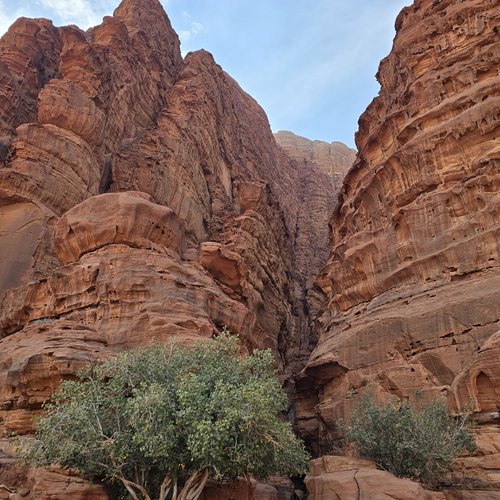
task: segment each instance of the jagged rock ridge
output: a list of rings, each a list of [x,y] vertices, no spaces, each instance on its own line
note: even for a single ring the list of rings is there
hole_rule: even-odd
[[[327,218],[333,193],[329,175],[313,162],[304,164],[287,156],[275,142],[264,111],[215,62],[211,55],[203,50],[181,57],[178,38],[158,0],[126,0],[101,24],[85,32],[74,26],[56,28],[49,20],[20,18],[0,41],[0,436],[31,432],[32,420],[63,377],[73,377],[81,366],[126,348],[164,341],[174,336],[185,342],[211,337],[225,325],[240,335],[244,347],[272,347],[289,390],[294,389],[291,374],[299,368],[312,347],[310,326],[318,295],[310,296],[309,289],[327,254],[308,259],[309,248],[327,249],[328,233],[318,226]],[[48,498],[62,487],[75,498],[99,498],[100,493],[52,472],[31,472],[28,478],[10,463],[9,440],[2,441],[0,484],[22,481],[30,487],[33,498]]]
[[[301,383],[304,394],[297,408],[303,433],[318,444],[318,453],[334,449],[338,433],[335,422],[350,415],[354,395],[370,390],[382,398],[391,394],[421,404],[436,398],[445,399],[454,412],[473,402],[474,418],[481,422],[478,432],[478,456],[462,459],[456,473],[466,480],[489,486],[500,484],[500,467],[498,413],[500,406],[500,366],[497,361],[500,351],[500,270],[499,266],[500,216],[500,77],[498,73],[500,50],[498,30],[500,7],[495,1],[416,0],[413,6],[403,9],[396,22],[397,33],[391,53],[381,64],[377,75],[382,89],[360,119],[356,141],[359,153],[342,186],[338,207],[331,221],[333,246],[329,263],[321,272],[317,281],[328,297],[319,321],[320,341],[310,358]],[[470,497],[481,498],[477,491]]]

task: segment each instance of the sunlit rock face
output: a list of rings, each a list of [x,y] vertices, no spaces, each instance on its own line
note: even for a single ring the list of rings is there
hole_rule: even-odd
[[[333,189],[326,173],[314,163],[305,168],[276,145],[264,111],[215,62],[209,52],[199,51],[181,58],[177,37],[158,0],[125,0],[102,24],[85,32],[74,26],[55,28],[49,20],[19,19],[0,42],[0,438],[32,432],[34,418],[63,378],[73,378],[80,368],[125,349],[177,339],[185,344],[212,337],[225,326],[240,336],[243,349],[271,347],[286,386],[293,393],[292,373],[300,369],[312,348],[310,305],[318,296],[308,294],[317,273],[327,260],[326,252],[308,260],[309,247],[327,249],[329,234],[320,226],[328,218]],[[28,472],[15,464],[9,439],[0,442],[0,482],[13,487],[21,485],[35,498],[54,498],[71,492],[72,498],[105,498],[105,491],[56,471]]]
[[[338,432],[334,424],[340,418],[349,418],[354,396],[369,390],[381,398],[392,394],[419,404],[437,398],[446,400],[453,412],[472,404],[480,422],[478,457],[464,459],[461,474],[489,483],[499,482],[498,411],[500,403],[499,325],[500,311],[499,243],[500,239],[500,77],[498,71],[500,59],[499,27],[500,7],[495,1],[417,1],[402,11],[396,21],[397,33],[391,53],[381,62],[377,76],[382,89],[361,117],[356,140],[359,153],[342,186],[339,203],[331,221],[332,235],[331,257],[316,281],[328,297],[319,321],[320,338],[301,380],[304,397],[299,398],[298,412],[304,434],[317,444],[319,452],[334,449]]]
[[[125,349],[176,339],[186,343],[211,338],[225,327],[240,335],[243,350],[264,346],[273,349],[286,388],[293,393],[293,374],[302,367],[313,346],[310,323],[321,292],[310,293],[315,276],[326,262],[329,235],[325,223],[333,209],[334,189],[329,172],[313,161],[306,163],[285,152],[276,143],[263,110],[216,63],[211,54],[203,50],[180,57],[179,40],[158,0],[126,0],[101,24],[85,32],[74,26],[56,28],[46,19],[19,19],[0,40],[0,437],[31,433],[35,416],[63,378],[73,378],[80,368]],[[34,493],[54,490],[69,481],[85,499],[96,491],[49,472],[28,478]],[[0,477],[7,483],[23,475],[13,466]],[[13,458],[2,443],[1,466],[9,467]],[[339,173],[346,169],[339,159]]]

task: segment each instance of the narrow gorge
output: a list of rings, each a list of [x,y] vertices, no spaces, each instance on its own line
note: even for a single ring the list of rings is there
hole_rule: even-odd
[[[330,499],[339,483],[338,471],[360,470],[355,499],[373,490],[372,466],[358,461],[351,467],[334,455],[343,455],[338,421],[349,417],[355,397],[366,392],[423,403],[442,398],[454,413],[472,403],[477,426],[477,454],[462,457],[454,470],[453,481],[436,494],[402,483],[407,498],[488,500],[500,496],[500,138],[500,6],[493,0],[417,0],[398,15],[393,49],[379,66],[380,92],[360,118],[356,152],[341,143],[312,141],[284,131],[273,134],[264,111],[203,49],[181,56],[179,39],[158,0],[123,0],[112,16],[85,32],[75,26],[56,27],[46,19],[19,18],[0,40],[0,486],[0,499],[106,499],[106,491],[61,470],[29,469],[15,460],[15,436],[33,433],[33,421],[62,379],[73,379],[80,368],[124,350],[177,339],[187,344],[216,335],[225,326],[241,337],[242,349],[272,348],[290,404],[287,415],[316,458],[307,482],[311,499]],[[293,498],[273,487],[252,498]],[[218,490],[205,498],[247,498]],[[354,474],[344,475],[348,491],[355,482]],[[380,498],[404,498],[386,490]]]

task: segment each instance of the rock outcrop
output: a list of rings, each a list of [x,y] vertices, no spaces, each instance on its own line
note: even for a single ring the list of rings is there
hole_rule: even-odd
[[[319,321],[320,338],[300,381],[303,394],[297,405],[301,429],[318,447],[319,454],[335,448],[338,432],[334,422],[349,417],[355,396],[370,390],[382,399],[390,394],[423,404],[435,398],[444,399],[455,413],[472,403],[478,425],[478,456],[465,458],[457,470],[460,480],[499,486],[500,458],[498,443],[500,396],[499,382],[500,260],[500,79],[499,2],[475,0],[461,2],[416,0],[413,6],[403,9],[396,21],[397,34],[390,55],[382,61],[377,76],[382,89],[360,119],[356,142],[360,153],[344,181],[337,208],[331,221],[333,246],[330,260],[316,281],[328,297]]]
[[[276,143],[263,110],[216,63],[208,52],[198,51],[181,58],[178,38],[158,0],[126,0],[101,24],[85,32],[74,26],[56,28],[46,19],[19,19],[0,41],[0,437],[32,432],[33,419],[63,378],[73,378],[80,367],[122,350],[177,338],[186,343],[213,336],[225,326],[240,336],[243,349],[270,347],[275,353],[286,387],[293,392],[292,373],[302,366],[313,345],[310,333],[312,301],[309,290],[319,269],[325,264],[329,233],[320,225],[328,218],[333,191],[326,172],[312,162],[305,168],[285,154]],[[55,490],[64,483],[78,499],[97,492],[48,470],[32,477],[32,495]],[[9,463],[13,462],[6,440],[0,451]],[[309,246],[323,250],[309,258]],[[14,478],[23,476],[12,472],[7,487],[13,486]]]
[[[279,131],[273,135],[277,142],[290,158],[304,164],[306,169],[308,164],[314,164],[330,177],[334,190],[333,202],[336,203],[337,195],[341,188],[344,177],[352,166],[356,158],[356,151],[339,142],[328,143],[323,141],[315,140],[310,140],[288,131]]]
[[[341,456],[331,456],[327,455],[312,461],[310,474],[305,480],[309,494],[308,498],[312,500],[355,500],[368,499],[379,500],[430,500],[425,491],[418,483],[405,479],[400,479],[385,471],[378,470],[372,461]]]

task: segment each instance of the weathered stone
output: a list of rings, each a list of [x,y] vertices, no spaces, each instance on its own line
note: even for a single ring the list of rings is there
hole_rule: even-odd
[[[20,19],[0,41],[0,265],[0,435],[31,433],[33,420],[62,378],[74,378],[78,368],[124,349],[164,342],[174,337],[184,344],[210,338],[225,326],[240,336],[243,350],[258,347],[272,347],[288,389],[293,390],[292,374],[303,364],[311,348],[310,322],[319,294],[310,294],[315,275],[326,261],[328,238],[327,218],[332,207],[332,183],[319,165],[294,161],[277,146],[263,110],[215,62],[211,54],[202,50],[181,58],[178,39],[158,0],[124,0],[111,16],[105,17],[102,24],[85,32],[74,26],[55,28],[49,21]],[[73,495],[72,481],[44,472],[35,477],[31,494]],[[256,485],[252,494],[265,498],[283,498],[278,487]],[[7,483],[15,489],[28,479],[14,474]],[[76,499],[89,489],[77,486]]]
[[[5,291],[37,278],[56,264],[53,253],[53,243],[50,237],[56,218],[52,212],[44,207],[27,200],[17,202],[5,196],[0,206],[0,301]]]
[[[276,145],[264,112],[203,50],[181,58],[178,39],[158,0],[125,0],[102,24],[85,32],[74,26],[55,28],[50,21],[19,19],[0,42],[0,434],[30,433],[34,416],[62,378],[72,378],[79,367],[124,349],[177,339],[186,343],[210,338],[225,325],[240,335],[244,348],[272,347],[286,387],[293,391],[293,375],[303,366],[318,335],[320,342],[297,381],[299,429],[318,453],[335,444],[337,419],[349,417],[354,395],[370,388],[381,399],[390,393],[420,403],[443,397],[456,412],[472,399],[479,424],[477,456],[461,458],[454,473],[460,482],[475,477],[478,483],[460,492],[444,491],[447,499],[489,494],[483,485],[499,486],[498,410],[499,232],[498,51],[496,19],[500,16],[496,3],[473,0],[463,2],[418,0],[399,15],[393,51],[380,65],[381,92],[360,119],[357,160],[345,179],[329,233],[327,222],[337,200],[339,182],[352,158],[350,149],[279,132]],[[324,459],[320,466],[330,468],[309,479],[315,494],[349,495],[362,490],[395,499],[402,484],[378,471]],[[11,457],[0,458],[9,461],[9,474],[3,472],[9,495],[20,495],[19,485],[26,484],[34,498],[99,498],[103,490],[44,470],[29,483]],[[278,486],[253,485],[252,495],[281,499]],[[425,494],[411,482],[397,498]],[[332,257],[313,283],[328,256],[332,239]]]
[[[177,216],[171,209],[152,203],[148,194],[129,192],[127,193],[112,193],[95,196],[66,212],[56,225],[54,237],[58,258],[62,265],[77,262],[84,254],[95,251],[107,245],[120,244],[128,245],[132,247],[153,250],[165,254],[170,248],[177,256],[182,255],[184,239],[184,229],[182,223]]]
[[[248,481],[242,480],[228,484],[214,482],[210,481],[207,485],[199,500],[292,500],[293,496],[293,489],[291,485],[281,486],[259,482],[252,479]]]
[[[373,462],[349,457],[331,456],[324,456],[311,462],[311,473],[305,480],[309,495],[312,500],[351,500],[356,499],[365,500],[423,500],[427,498],[424,490],[419,484],[406,479],[400,479],[385,471],[377,470]]]
[[[99,144],[102,140],[105,129],[105,115],[96,105],[94,101],[86,95],[74,82],[62,80],[52,79],[41,91],[38,98],[38,122],[42,124],[51,124],[63,129],[70,131],[84,140],[91,146]]]
[[[356,152],[340,142],[335,142],[329,143],[317,140],[310,140],[287,131],[280,131],[274,134],[276,141],[289,157],[297,161],[316,165],[330,178],[334,188],[334,194],[333,198],[335,199],[342,185],[343,179],[354,162],[356,158]]]
[[[110,498],[103,486],[90,483],[73,474],[69,473],[62,469],[52,468],[54,469],[34,469],[30,475],[29,480],[32,484],[31,491],[31,498],[43,500],[64,500],[69,498],[76,500],[107,500]]]
[[[422,405],[436,398],[447,400],[454,412],[473,404],[479,424],[477,456],[461,459],[454,473],[464,481],[474,478],[496,486],[499,470],[498,451],[490,437],[498,432],[499,386],[498,350],[499,294],[500,181],[499,142],[500,78],[496,69],[500,60],[497,26],[500,9],[497,3],[472,0],[464,2],[418,0],[401,12],[396,22],[397,33],[391,53],[382,62],[377,76],[382,89],[360,119],[356,142],[360,153],[345,179],[332,221],[332,255],[316,281],[327,296],[317,328],[321,336],[300,381],[303,395],[298,402],[299,427],[305,431],[309,440],[319,442],[318,452],[331,446],[339,436],[336,421],[349,418],[355,396],[369,390],[382,400],[390,394]]]
[[[59,30],[53,26],[51,21],[44,19],[32,19],[20,18],[13,24],[9,30],[0,40],[0,136],[12,136],[18,125],[35,121],[37,109],[37,98],[39,89],[43,87],[48,80],[57,76],[60,59],[61,45]]]

